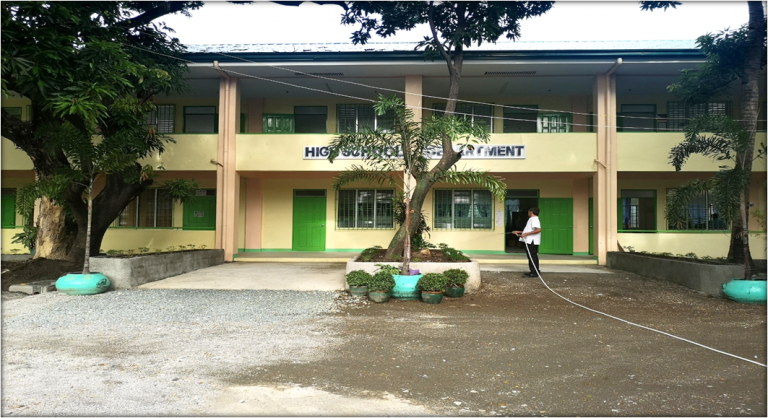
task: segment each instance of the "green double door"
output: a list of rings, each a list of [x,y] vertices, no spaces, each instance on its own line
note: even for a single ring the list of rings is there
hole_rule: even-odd
[[[573,199],[569,198],[539,198],[540,218],[542,227],[540,253],[547,254],[565,254],[569,255],[573,254]]]
[[[292,251],[325,251],[326,211],[326,197],[325,190],[295,190],[293,200],[293,228]]]
[[[185,202],[183,208],[183,230],[215,230],[216,226],[216,190],[199,190],[196,195]]]

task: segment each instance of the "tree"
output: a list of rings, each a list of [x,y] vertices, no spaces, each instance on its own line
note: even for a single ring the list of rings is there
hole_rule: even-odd
[[[702,180],[698,179],[687,182],[669,195],[666,204],[666,218],[675,229],[686,229],[689,225],[689,203],[705,190],[711,191],[712,200],[718,211],[718,216],[725,224],[735,223],[742,218],[743,199],[742,195],[745,185],[749,183],[750,173],[743,168],[744,164],[740,159],[745,153],[746,148],[754,146],[749,134],[741,123],[726,116],[709,117],[705,116],[692,120],[686,127],[685,140],[670,151],[670,162],[678,172],[692,154],[700,154],[721,161],[731,161],[733,166],[724,166],[710,179]],[[752,269],[749,262],[745,262],[745,279],[750,279]],[[763,157],[767,152],[763,143],[754,159]]]
[[[701,103],[729,92],[735,81],[739,81],[742,90],[741,113],[741,124],[747,135],[747,143],[736,151],[735,161],[736,169],[744,172],[745,178],[741,192],[738,215],[733,221],[728,256],[734,262],[745,263],[747,272],[751,272],[753,264],[749,247],[749,211],[750,181],[754,156],[754,143],[757,126],[759,103],[759,83],[761,72],[766,63],[766,20],[762,2],[750,1],[748,5],[749,11],[749,23],[734,31],[727,30],[716,33],[709,33],[697,39],[697,44],[708,59],[695,71],[683,71],[680,82],[669,87],[669,91],[677,95],[690,104]],[[674,8],[680,2],[641,2],[641,8],[644,10],[665,9],[670,6]]]
[[[413,207],[411,193],[427,183],[472,184],[480,185],[490,190],[497,200],[504,200],[506,183],[488,173],[473,170],[459,171],[454,168],[445,170],[430,169],[429,152],[442,146],[446,134],[452,143],[458,143],[459,153],[465,148],[472,149],[474,143],[487,143],[490,135],[483,127],[462,119],[448,118],[434,118],[426,122],[420,123],[413,120],[413,111],[407,108],[403,100],[395,96],[386,98],[380,95],[374,108],[379,116],[391,112],[395,115],[392,130],[363,128],[360,132],[344,133],[333,139],[329,147],[328,161],[332,162],[343,153],[360,154],[364,165],[353,165],[335,178],[333,184],[338,191],[342,186],[359,181],[399,187],[398,180],[402,181],[405,198],[405,221],[402,228],[405,237],[403,257],[402,275],[409,275],[412,233],[419,227],[420,216],[410,216],[422,211]],[[385,256],[389,258],[399,254],[391,244]],[[414,187],[411,183],[412,177],[417,181]]]
[[[37,220],[37,257],[77,260],[84,256],[88,221],[88,208],[82,197],[87,187],[84,183],[61,184],[52,179],[63,172],[85,168],[89,164],[75,165],[72,160],[73,141],[77,141],[82,162],[96,153],[99,141],[110,143],[125,154],[141,158],[164,150],[164,144],[172,139],[141,128],[146,112],[154,109],[153,97],[160,92],[185,91],[182,75],[187,68],[175,58],[185,50],[177,39],[167,37],[170,28],[153,20],[168,14],[189,12],[202,6],[202,2],[2,2],[2,91],[7,97],[12,91],[31,100],[31,121],[22,121],[2,111],[2,135],[28,154],[34,165],[36,183],[20,191],[21,208],[29,209],[33,198],[41,197],[40,215]],[[126,205],[153,183],[153,177],[135,159],[132,164],[104,172],[104,187],[93,200],[93,244],[90,253],[95,254],[109,225]],[[98,132],[100,139],[90,139]]]

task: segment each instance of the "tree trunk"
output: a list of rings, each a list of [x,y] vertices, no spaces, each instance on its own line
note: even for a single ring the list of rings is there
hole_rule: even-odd
[[[740,205],[741,225],[741,241],[743,249],[745,271],[744,279],[751,279],[753,262],[750,252],[749,243],[749,205],[750,185],[755,135],[757,124],[759,100],[759,91],[760,69],[763,52],[763,46],[766,34],[765,17],[762,2],[756,1],[748,1],[749,13],[749,30],[747,39],[749,47],[744,68],[744,79],[742,80],[743,100],[741,107],[741,117],[744,128],[749,134],[749,140],[744,150],[737,154],[737,165],[741,165],[742,169],[749,174],[743,191]]]
[[[426,179],[427,176],[418,176],[413,194],[410,200],[409,207],[410,211],[419,216],[410,216],[408,230],[416,232],[419,223],[421,211],[425,200],[434,182]],[[388,246],[386,254],[387,258],[397,255],[404,255],[406,233],[405,222],[398,230]]]
[[[68,260],[68,254],[72,247],[75,239],[75,233],[67,227],[66,214],[63,207],[54,203],[49,199],[45,197],[40,199],[39,212],[35,221],[35,226],[37,230],[34,258],[43,258],[59,260]]]

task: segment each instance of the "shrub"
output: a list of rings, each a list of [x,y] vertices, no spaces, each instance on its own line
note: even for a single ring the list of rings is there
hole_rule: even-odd
[[[369,292],[371,291],[386,292],[391,292],[395,285],[395,281],[391,273],[382,270],[375,273],[368,283],[368,288]]]
[[[394,275],[398,275],[401,273],[401,269],[395,266],[384,264],[376,264],[376,266],[380,268],[377,270],[377,274],[379,272],[386,272],[387,274]]]
[[[431,292],[444,292],[447,282],[445,275],[438,273],[429,273],[421,277],[417,283],[417,288],[422,291]]]
[[[449,260],[464,262],[470,261],[471,260],[467,257],[460,251],[448,246],[444,243],[440,243],[439,247],[443,252]]]
[[[463,287],[470,275],[465,270],[459,269],[450,269],[442,273],[446,278],[447,282],[447,286],[454,287]]]
[[[363,262],[368,262],[372,261],[373,257],[376,253],[382,247],[378,246],[374,246],[366,249],[361,252],[360,256],[360,260]]]
[[[362,270],[356,270],[351,272],[346,275],[346,280],[349,286],[367,286],[372,278],[370,274]]]
[[[148,247],[139,247],[138,249],[141,254],[145,254],[149,252],[150,250],[150,248]]]

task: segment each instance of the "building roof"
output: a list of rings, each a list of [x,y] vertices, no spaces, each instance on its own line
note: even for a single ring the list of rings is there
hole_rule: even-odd
[[[662,50],[689,50],[698,49],[695,44],[695,40],[635,40],[625,41],[607,40],[605,41],[519,41],[515,42],[505,41],[494,43],[485,43],[480,46],[473,46],[467,51],[574,51],[597,50],[603,51]],[[330,53],[349,52],[398,52],[412,51],[416,48],[417,42],[389,42],[369,43],[365,45],[356,45],[348,43],[279,43],[257,44],[199,44],[187,45],[188,53],[319,53],[326,52]]]

